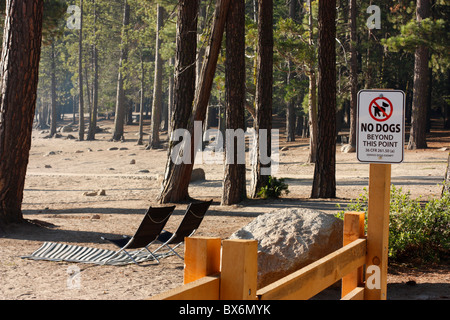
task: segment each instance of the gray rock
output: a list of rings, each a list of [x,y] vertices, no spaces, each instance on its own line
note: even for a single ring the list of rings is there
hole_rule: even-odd
[[[326,214],[320,211],[303,208],[286,208],[259,216],[247,225],[233,234],[230,238],[239,239],[254,239],[258,241],[258,288],[263,287],[309,264],[342,247],[343,227],[343,221],[330,214]]]
[[[200,168],[195,168],[197,169],[193,169],[191,177],[190,182],[198,181],[202,181],[206,180],[205,175],[205,174],[204,170]]]

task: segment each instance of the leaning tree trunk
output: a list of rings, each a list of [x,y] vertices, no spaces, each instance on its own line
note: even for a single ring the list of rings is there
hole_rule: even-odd
[[[319,1],[319,41],[318,45],[319,55],[318,59],[319,63],[318,107],[318,134],[317,157],[315,167],[313,184],[311,198],[334,198],[336,194],[335,162],[336,150],[336,68],[335,70],[336,62],[335,44],[336,28],[335,20],[336,14],[336,1]]]
[[[428,82],[429,69],[428,65],[429,55],[429,49],[424,45],[419,45],[415,52],[414,80],[413,91],[412,116],[409,142],[407,148],[408,150],[427,148],[426,135],[427,112]],[[416,13],[417,19],[419,23],[430,15],[430,0],[418,0]]]
[[[7,0],[6,5],[5,27],[3,33],[3,42],[0,69],[0,90],[1,94],[0,103],[0,226],[8,223],[19,222],[23,220],[21,209],[25,179],[31,144],[32,125],[35,112],[41,45],[43,6],[43,0]]]
[[[243,133],[245,130],[245,30],[245,0],[232,0],[230,6],[228,16],[226,23],[226,50],[225,73],[226,111],[226,129],[232,129],[228,132],[235,132],[240,129]],[[245,159],[245,144],[239,150],[239,138],[235,139],[234,135],[226,135],[226,162],[224,166],[224,175],[222,197],[222,205],[228,205],[235,204],[240,202],[246,198]],[[232,145],[234,148],[227,148]]]
[[[172,161],[173,144],[170,141],[168,157],[162,191],[159,197],[161,203],[184,201],[189,199],[188,188],[195,158],[195,151],[199,146],[194,139],[194,125],[195,121],[204,121],[206,117],[206,113],[217,63],[218,56],[220,51],[224,28],[229,6],[229,0],[219,0],[216,5],[213,25],[201,72],[201,76],[199,80],[193,104],[194,108],[190,115],[183,119],[184,112],[191,110],[182,110],[178,114],[177,105],[177,98],[180,93],[177,89],[178,81],[175,79],[175,107],[173,119],[174,126],[173,130],[180,128],[175,126],[185,123],[186,127],[180,127],[187,130],[190,134],[190,152],[187,149],[182,152],[190,154],[189,161],[176,164]],[[183,155],[173,155],[177,163]],[[194,43],[196,43],[195,32],[191,32],[194,34]],[[195,68],[193,68],[194,76],[195,80]],[[183,48],[186,48],[186,44],[183,44]],[[195,61],[195,49],[193,60]],[[178,48],[178,37],[177,39],[177,50]],[[179,69],[176,66],[177,74]],[[193,26],[194,30],[196,30],[196,26]],[[196,12],[194,15],[196,20]]]
[[[166,165],[164,178],[161,192],[158,198],[161,203],[176,202],[188,198],[187,188],[178,188],[179,181],[186,178],[181,176],[177,169],[183,164],[176,164],[172,161],[171,154],[175,146],[182,142],[175,143],[171,139],[171,134],[178,129],[186,129],[192,112],[192,105],[195,93],[195,63],[197,47],[197,39],[196,35],[197,29],[198,0],[179,0],[178,7],[175,70],[174,91],[173,114],[171,121],[169,136],[169,144],[168,157]]]
[[[258,36],[256,93],[255,97],[256,113],[256,123],[255,130],[256,148],[252,165],[252,177],[250,189],[251,197],[256,198],[261,187],[267,184],[269,175],[267,174],[270,169],[270,162],[266,164],[261,163],[261,155],[264,153],[267,157],[271,157],[271,140],[272,118],[272,97],[273,75],[273,0],[258,0]],[[260,134],[262,129],[266,129],[267,139],[266,150],[261,150],[260,141]]]

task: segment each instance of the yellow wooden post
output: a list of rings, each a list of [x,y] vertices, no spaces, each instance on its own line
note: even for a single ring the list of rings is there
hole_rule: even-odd
[[[215,274],[220,272],[220,260],[221,240],[220,238],[200,237],[187,237],[185,240],[185,257],[184,280],[184,284],[190,283],[203,277]]]
[[[220,286],[220,300],[256,300],[257,276],[257,246],[258,244],[256,240],[223,240],[222,257],[221,281]]]
[[[366,300],[385,300],[387,291],[387,273],[388,251],[389,221],[390,198],[391,164],[370,164],[369,183],[368,225],[367,236],[366,279],[364,295]]]
[[[360,238],[364,238],[365,234],[364,228],[365,212],[346,212],[344,218],[343,241],[343,245],[345,246],[354,241]],[[361,267],[347,275],[342,278],[342,297],[346,296],[349,293],[359,286],[363,286],[363,271],[362,267]]]

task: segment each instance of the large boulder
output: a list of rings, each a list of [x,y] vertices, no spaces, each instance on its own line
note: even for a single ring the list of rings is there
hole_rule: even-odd
[[[309,264],[342,247],[343,237],[343,221],[331,215],[315,210],[304,208],[286,208],[261,215],[244,227],[233,234],[230,238],[239,239],[254,239],[258,241],[258,288],[263,287]]]

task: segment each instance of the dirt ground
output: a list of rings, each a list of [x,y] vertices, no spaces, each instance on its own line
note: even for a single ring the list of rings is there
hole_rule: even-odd
[[[126,126],[125,142],[110,142],[112,122],[104,120],[98,123],[105,132],[97,134],[96,141],[79,141],[66,139],[69,134],[77,137],[77,133],[61,133],[62,137],[46,139],[47,133],[40,130],[34,130],[23,202],[24,218],[44,223],[44,227],[31,224],[14,226],[6,230],[0,230],[0,299],[103,299],[110,300],[147,298],[180,285],[183,277],[183,261],[174,256],[163,259],[160,265],[142,266],[130,265],[118,267],[29,260],[20,258],[39,248],[45,240],[115,250],[114,246],[101,240],[100,236],[113,237],[124,234],[133,234],[148,206],[155,205],[166,160],[166,150],[147,150],[136,144],[138,126]],[[227,237],[259,215],[282,207],[297,206],[319,209],[330,214],[338,211],[337,204],[345,205],[349,200],[358,196],[368,184],[368,165],[359,163],[355,153],[342,153],[337,145],[337,199],[308,200],[311,190],[314,166],[306,163],[309,150],[306,138],[289,143],[280,140],[280,147],[289,147],[280,153],[280,165],[276,177],[284,177],[289,185],[290,194],[278,200],[247,200],[239,205],[220,206],[223,167],[219,164],[201,164],[194,166],[205,169],[206,181],[191,182],[190,195],[196,199],[214,199],[213,205],[198,231],[197,235]],[[430,150],[406,151],[404,164],[392,165],[392,183],[409,191],[415,197],[421,196],[425,199],[439,196],[447,160],[448,152],[442,151],[442,147],[450,147],[450,133],[436,131],[429,141]],[[388,299],[450,299],[450,269],[448,265],[416,267],[397,266],[390,269],[388,281]],[[75,288],[68,287],[69,271],[74,265],[81,269],[80,287]],[[165,227],[169,230],[176,229],[186,205],[177,205],[177,209]],[[92,192],[103,189],[106,195],[86,196],[85,192]],[[324,298],[334,298],[332,289],[330,295],[324,294]],[[119,150],[107,150],[115,146]],[[168,137],[163,133],[162,141]]]

